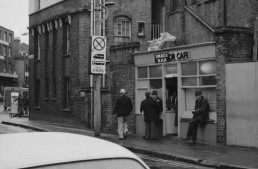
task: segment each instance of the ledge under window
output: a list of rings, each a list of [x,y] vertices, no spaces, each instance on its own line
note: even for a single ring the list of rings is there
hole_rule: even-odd
[[[54,101],[57,101],[57,98],[53,98],[50,100]]]
[[[35,110],[40,110],[42,108],[38,107],[34,107]]]

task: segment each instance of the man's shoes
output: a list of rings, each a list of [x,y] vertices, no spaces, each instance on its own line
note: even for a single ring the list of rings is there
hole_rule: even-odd
[[[119,138],[119,140],[123,140],[125,138]]]
[[[184,140],[186,141],[191,139],[189,138],[191,137],[186,137],[186,138],[181,139]]]
[[[124,135],[124,139],[127,139],[127,132],[125,132]]]

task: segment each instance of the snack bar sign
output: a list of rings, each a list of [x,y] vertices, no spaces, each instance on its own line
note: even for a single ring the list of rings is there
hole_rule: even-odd
[[[179,52],[174,52],[164,53],[158,54],[154,54],[155,63],[163,63],[175,61],[184,60],[189,60],[190,58],[190,56],[189,51],[181,51]]]
[[[91,61],[91,73],[94,74],[106,74],[106,37],[102,36],[92,36],[92,44]]]

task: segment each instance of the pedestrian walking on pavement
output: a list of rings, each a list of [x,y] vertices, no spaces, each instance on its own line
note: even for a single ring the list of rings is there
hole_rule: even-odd
[[[197,132],[198,126],[201,122],[205,122],[209,117],[209,113],[210,109],[208,101],[202,95],[201,91],[195,91],[195,95],[196,99],[195,104],[195,108],[192,112],[193,116],[194,117],[190,120],[188,128],[187,137],[184,139],[182,140],[192,140],[191,144],[195,144],[196,142],[197,136]]]
[[[28,116],[29,114],[29,101],[28,94],[25,94],[23,98],[23,105],[24,115]]]
[[[128,126],[127,122],[127,118],[126,118],[130,113],[132,111],[133,107],[131,99],[127,96],[126,95],[126,91],[125,89],[121,89],[120,92],[120,96],[117,98],[115,106],[113,113],[117,118],[118,120],[118,130],[119,140],[124,140],[122,139],[127,138]]]
[[[156,109],[157,109],[156,104],[152,97],[151,99],[150,92],[148,91],[145,92],[146,99],[145,99],[141,102],[140,109],[141,114],[143,111],[145,126],[145,136],[142,138],[146,139],[150,139],[154,140],[156,139],[155,124],[158,115]]]
[[[19,94],[19,97],[12,102],[14,102],[18,101],[18,115],[16,116],[22,116],[23,114],[23,106],[24,104],[22,94]]]

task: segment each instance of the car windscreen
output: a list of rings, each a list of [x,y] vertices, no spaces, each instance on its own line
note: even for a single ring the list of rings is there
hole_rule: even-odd
[[[146,169],[141,163],[133,159],[126,159],[120,158],[122,159],[103,159],[99,160],[83,161],[67,163],[63,163],[51,165],[41,166],[37,167],[33,167],[33,169],[133,169]]]

